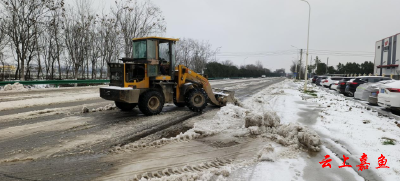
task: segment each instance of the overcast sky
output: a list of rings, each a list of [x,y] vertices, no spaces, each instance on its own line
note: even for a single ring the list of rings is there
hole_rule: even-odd
[[[292,61],[298,58],[296,47],[306,49],[307,45],[307,26],[309,9],[307,3],[297,0],[152,0],[152,2],[160,7],[167,22],[167,28],[166,37],[184,38],[183,37],[209,41],[215,48],[221,47],[216,59],[223,60],[231,60],[237,65],[249,64],[259,60],[268,68],[272,70],[284,67],[288,73]],[[309,0],[311,7],[310,49],[314,51],[309,58],[317,56],[324,61],[329,57],[329,65],[335,65],[339,63],[373,61],[375,41],[400,33],[400,0]],[[113,4],[114,0],[94,0],[98,7],[104,6],[107,8]],[[344,55],[355,54],[363,56],[333,56],[339,54]],[[305,50],[302,58],[305,59]]]

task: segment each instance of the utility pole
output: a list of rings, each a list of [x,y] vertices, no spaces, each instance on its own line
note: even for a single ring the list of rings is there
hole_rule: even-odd
[[[307,73],[308,60],[309,50],[309,38],[310,26],[310,22],[311,8],[310,3],[309,5],[308,1],[304,0],[300,0],[306,2],[309,6],[309,12],[308,27],[307,43],[306,61],[306,63],[305,72]],[[308,90],[307,89],[307,83],[308,77],[306,73],[304,78],[305,80],[304,87],[304,91]]]
[[[299,66],[300,64],[299,70],[300,68],[299,73],[300,71],[299,78],[300,79],[301,79],[301,75],[300,77],[301,73],[302,59],[302,55],[303,49],[300,49],[300,61],[299,59],[300,63]],[[297,67],[297,66],[296,65],[296,67]]]
[[[327,75],[328,72],[328,65],[329,57],[327,57],[326,72]]]
[[[312,55],[310,61],[310,67],[312,64]],[[313,73],[313,69],[311,69],[311,75]]]

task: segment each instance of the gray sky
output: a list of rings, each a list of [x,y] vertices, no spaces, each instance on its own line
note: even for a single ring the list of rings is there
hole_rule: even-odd
[[[167,22],[167,30],[166,37],[180,38],[184,37],[208,41],[216,48],[221,46],[220,53],[216,58],[220,60],[231,60],[237,65],[248,64],[260,60],[264,66],[272,70],[284,67],[288,73],[292,60],[297,59],[296,48],[290,46],[306,49],[307,39],[308,4],[299,0],[152,0],[154,4],[158,5],[162,10]],[[374,47],[376,41],[395,34],[400,33],[400,17],[398,13],[400,5],[400,0],[309,0],[311,7],[310,49],[315,51],[309,55],[317,56],[325,62],[329,55],[329,65],[337,65],[338,63],[372,61],[374,60]],[[99,7],[104,5],[107,9],[115,0],[94,0]],[[345,54],[360,54],[364,56],[334,56],[333,53]],[[323,52],[314,50],[328,50]],[[303,59],[305,59],[305,49]]]

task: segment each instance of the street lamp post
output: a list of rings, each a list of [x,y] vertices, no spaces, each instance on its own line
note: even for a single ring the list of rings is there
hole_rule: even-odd
[[[307,78],[308,76],[307,77],[308,69],[307,71],[308,66],[308,62],[309,48],[309,37],[310,25],[310,21],[311,7],[309,3],[307,2],[309,1],[304,0],[300,0],[306,2],[309,6],[309,13],[308,28],[307,44],[306,60],[305,75],[304,91],[308,90],[307,89]]]

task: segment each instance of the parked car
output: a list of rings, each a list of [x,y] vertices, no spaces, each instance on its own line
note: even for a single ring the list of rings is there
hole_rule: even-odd
[[[388,83],[394,82],[394,80],[385,80],[375,83],[368,83],[362,84],[357,87],[355,92],[354,94],[354,98],[357,99],[367,101],[369,101],[369,97],[373,96],[372,97],[371,100],[371,104],[377,104],[377,103],[374,99],[378,100],[377,99],[377,94],[376,94],[378,90],[380,85]]]
[[[317,74],[316,76],[315,74],[312,78],[312,83],[316,83],[316,81],[318,78]]]
[[[331,88],[331,85],[337,82],[342,79],[344,78],[342,77],[334,77],[328,76],[326,80],[325,78],[320,84],[325,87],[327,88]]]
[[[370,93],[368,99],[369,104],[374,105],[378,105],[378,101],[379,87],[383,84],[391,83],[397,81],[395,80],[390,80],[386,81],[381,81],[377,83],[371,84],[366,88],[366,92],[368,92]],[[356,92],[357,94],[358,89],[358,87]],[[359,87],[361,87],[360,85]]]
[[[362,84],[367,83],[375,83],[384,80],[389,80],[391,79],[387,77],[377,76],[361,76],[354,79],[349,80],[346,84],[345,93],[347,95],[352,97],[356,91],[357,87]]]
[[[395,109],[400,110],[400,81],[395,81],[395,82],[384,84],[379,87],[378,102],[379,105],[382,106],[387,107],[391,109]]]
[[[337,86],[338,88],[339,81],[334,81],[336,82],[332,84],[330,88],[332,90],[336,90],[337,92]]]
[[[346,77],[344,78],[339,81],[336,89],[339,93],[344,94],[345,94],[346,82],[352,79],[354,79],[354,77]]]
[[[321,86],[321,82],[326,79],[327,79],[327,76],[319,76],[316,81],[317,82],[315,82],[317,86]]]
[[[363,84],[358,86],[356,89],[356,90],[354,94],[354,99],[365,100],[367,100],[371,93],[370,91],[371,87],[371,84],[370,84],[366,83],[368,84]]]

